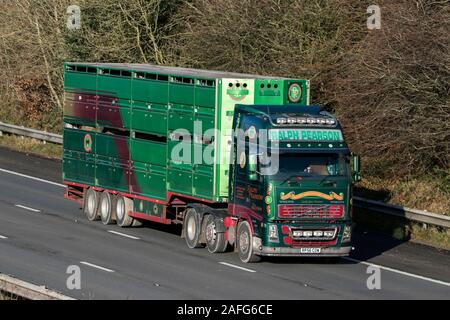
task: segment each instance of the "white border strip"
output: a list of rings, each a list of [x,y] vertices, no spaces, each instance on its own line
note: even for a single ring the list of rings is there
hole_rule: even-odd
[[[140,240],[140,238],[133,236],[122,233],[116,231],[110,230],[107,231],[107,232],[117,235],[128,238],[136,240]]]
[[[384,270],[396,273],[414,278],[434,283],[450,287],[450,283],[439,280],[434,279],[418,275],[395,269],[383,266],[368,262],[362,261],[348,257],[343,257],[343,259],[354,262],[364,264],[364,265],[377,267]]]
[[[2,172],[18,176],[41,182],[53,185],[60,187],[67,187],[63,184],[61,184],[46,180],[30,176],[12,171],[0,168],[0,172]]]
[[[87,262],[81,261],[80,263],[84,265],[89,266],[93,268],[94,268],[107,272],[112,273],[116,271],[106,268],[93,264]]]
[[[219,264],[220,264],[234,268],[242,270],[247,272],[256,273],[257,271],[238,266],[225,262],[219,262]]]
[[[16,204],[15,207],[30,211],[38,213],[42,212],[40,210],[28,207],[21,205]]]

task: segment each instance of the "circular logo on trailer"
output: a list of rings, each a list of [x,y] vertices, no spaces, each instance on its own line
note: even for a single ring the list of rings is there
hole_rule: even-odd
[[[86,152],[90,152],[92,149],[92,139],[90,134],[86,134],[84,138],[84,148]]]
[[[241,151],[239,163],[241,168],[244,169],[246,164],[246,155],[244,150],[242,153]]]
[[[297,83],[291,84],[288,90],[288,97],[290,102],[296,103],[300,101],[302,95],[302,91],[301,86]]]

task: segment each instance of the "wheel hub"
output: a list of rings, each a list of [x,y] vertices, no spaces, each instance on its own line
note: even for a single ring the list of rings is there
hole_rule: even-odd
[[[248,234],[244,232],[244,233],[241,234],[239,240],[240,248],[242,252],[247,252],[249,245],[249,238]]]
[[[207,224],[206,233],[206,240],[209,242],[214,242],[216,239],[216,231],[215,224],[214,222]]]
[[[118,219],[121,220],[124,218],[124,213],[125,209],[124,208],[124,204],[122,199],[119,199],[117,202],[116,214]]]
[[[187,231],[187,235],[192,241],[195,237],[196,231],[196,227],[195,220],[192,218],[190,218],[188,222]]]
[[[101,209],[101,214],[104,219],[106,219],[108,217],[109,209],[109,205],[108,201],[104,200],[103,202],[102,200]]]

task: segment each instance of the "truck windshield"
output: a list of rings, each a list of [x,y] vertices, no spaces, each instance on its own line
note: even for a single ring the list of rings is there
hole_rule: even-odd
[[[348,173],[349,162],[348,157],[344,154],[337,153],[331,154],[306,154],[284,153],[279,155],[279,165],[278,172],[272,176],[276,179],[285,179],[291,176],[302,176],[306,177],[321,176],[346,176]]]

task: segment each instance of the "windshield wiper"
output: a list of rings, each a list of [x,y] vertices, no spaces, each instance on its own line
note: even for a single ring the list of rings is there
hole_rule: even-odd
[[[295,178],[302,177],[304,176],[301,175],[292,175],[290,176],[281,183],[280,185],[282,185],[290,180],[295,177]]]

